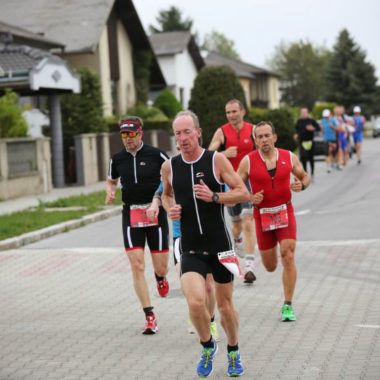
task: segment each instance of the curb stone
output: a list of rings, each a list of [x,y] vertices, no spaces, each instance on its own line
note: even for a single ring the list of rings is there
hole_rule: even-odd
[[[0,241],[0,252],[11,249],[15,249],[20,247],[64,232],[81,227],[88,224],[109,218],[116,215],[121,214],[122,210],[122,206],[118,206],[108,210],[102,211],[87,215],[79,219],[72,220],[61,223],[44,228],[39,230],[24,234],[11,238]]]

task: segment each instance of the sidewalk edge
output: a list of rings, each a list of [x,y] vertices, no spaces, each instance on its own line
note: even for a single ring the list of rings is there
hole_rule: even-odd
[[[7,250],[14,249],[18,248],[23,246],[46,238],[84,226],[88,224],[109,218],[116,215],[121,214],[122,210],[122,206],[118,206],[110,210],[102,211],[85,216],[81,218],[61,223],[44,228],[39,230],[24,234],[11,238],[0,241],[0,252]]]

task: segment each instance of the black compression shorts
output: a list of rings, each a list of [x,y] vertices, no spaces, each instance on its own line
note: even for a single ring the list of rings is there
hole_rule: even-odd
[[[139,228],[130,227],[129,210],[128,206],[124,206],[122,216],[123,234],[125,250],[128,251],[140,248],[144,250],[145,244],[147,242],[151,253],[163,253],[169,251],[168,240],[169,231],[166,213],[160,208],[158,219],[158,226],[145,227]]]
[[[223,284],[231,282],[234,278],[233,274],[229,271],[220,263],[218,259],[217,254],[198,251],[196,253],[182,252],[181,257],[181,275],[188,272],[195,272],[201,274],[206,280],[207,273],[212,273],[215,282]]]

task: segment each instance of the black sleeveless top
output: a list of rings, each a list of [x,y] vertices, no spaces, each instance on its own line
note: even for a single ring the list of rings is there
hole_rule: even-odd
[[[190,162],[185,161],[180,154],[171,159],[172,186],[176,203],[181,205],[182,209],[180,222],[181,236],[181,248],[183,252],[196,251],[200,250],[215,253],[232,249],[232,246],[224,218],[224,205],[213,202],[207,202],[197,199],[193,190],[193,184],[199,184],[201,179],[214,192],[223,192],[224,185],[217,180],[214,171],[214,156],[216,152],[205,150],[197,160]]]

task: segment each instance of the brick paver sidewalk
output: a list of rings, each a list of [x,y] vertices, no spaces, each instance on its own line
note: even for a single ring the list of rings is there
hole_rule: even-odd
[[[140,333],[145,319],[133,290],[130,267],[122,249],[85,248],[65,249],[24,249],[5,251],[0,257],[0,379],[22,380],[49,379],[147,379],[196,379],[196,364],[200,356],[201,347],[194,336],[187,333],[187,308],[174,270],[171,266],[169,277],[171,289],[166,300],[154,295],[153,302],[158,317],[159,331],[155,336],[145,336]],[[348,242],[299,242],[297,252],[298,280],[294,303],[297,321],[293,323],[280,323],[280,311],[282,303],[281,271],[266,273],[258,258],[256,274],[259,280],[252,286],[246,286],[238,279],[235,288],[235,303],[240,315],[240,345],[246,379],[380,379],[380,240]],[[221,339],[212,379],[226,378],[226,339],[219,324]],[[147,255],[147,269],[151,290],[156,294],[151,263]]]

